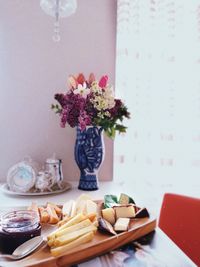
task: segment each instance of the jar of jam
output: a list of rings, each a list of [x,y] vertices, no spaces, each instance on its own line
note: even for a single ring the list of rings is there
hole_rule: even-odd
[[[36,236],[42,235],[41,234],[41,227],[38,213],[34,211],[26,210],[19,210],[17,211],[13,211],[5,214],[1,217],[0,234],[0,251],[3,253],[8,254],[12,254],[13,251],[20,245],[26,241]]]

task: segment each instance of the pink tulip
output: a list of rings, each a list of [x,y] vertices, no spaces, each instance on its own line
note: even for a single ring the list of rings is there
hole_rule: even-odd
[[[95,77],[93,73],[90,73],[88,81],[89,85],[93,84],[91,83],[95,81]]]
[[[108,77],[109,76],[106,75],[102,76],[102,77],[99,82],[99,86],[102,88],[105,88],[107,84],[108,78]]]
[[[86,81],[84,75],[81,73],[80,73],[77,78],[77,80],[78,84],[82,84],[82,86],[85,81]]]
[[[74,89],[77,87],[77,83],[76,78],[72,75],[70,75],[68,79],[68,84],[71,90],[73,87]]]

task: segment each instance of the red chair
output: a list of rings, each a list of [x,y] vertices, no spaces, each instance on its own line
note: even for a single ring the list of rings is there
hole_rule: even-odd
[[[176,244],[197,266],[200,266],[200,199],[173,194],[167,193],[164,197],[161,209],[159,222],[159,226]]]

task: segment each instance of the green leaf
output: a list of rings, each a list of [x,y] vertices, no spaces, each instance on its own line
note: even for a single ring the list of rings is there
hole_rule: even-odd
[[[116,205],[117,203],[118,205],[118,200],[116,195],[105,195],[104,198],[104,207],[106,208],[110,208]]]
[[[126,131],[127,127],[124,126],[119,124],[116,124],[115,129],[122,133],[125,133]]]

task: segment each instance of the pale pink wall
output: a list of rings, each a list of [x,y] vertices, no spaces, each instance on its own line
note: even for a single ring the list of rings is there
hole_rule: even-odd
[[[68,75],[82,71],[87,75],[92,71],[99,76],[103,74],[109,74],[111,83],[114,83],[115,56],[116,10],[116,0],[78,0],[78,9],[74,16],[60,20],[61,26],[61,43],[52,42],[53,19],[42,12],[39,6],[39,0],[0,0],[0,156],[0,180],[5,180],[8,168],[13,164],[22,159],[25,155],[29,155],[41,163],[54,152],[63,159],[65,180],[79,179],[79,172],[74,160],[74,152],[75,130],[68,127],[64,129],[59,128],[59,119],[50,109],[55,92],[64,91]],[[101,180],[112,179],[113,169],[113,143],[106,138],[106,157],[100,173]]]

